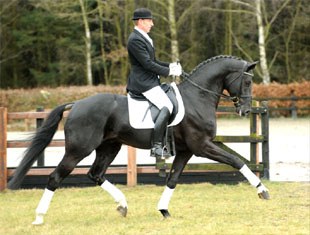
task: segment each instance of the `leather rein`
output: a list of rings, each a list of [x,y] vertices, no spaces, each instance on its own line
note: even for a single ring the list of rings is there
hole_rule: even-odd
[[[233,102],[236,107],[240,105],[239,102],[241,97],[242,98],[248,98],[252,97],[251,95],[247,95],[233,96],[227,95],[222,93],[222,94],[215,92],[206,88],[202,87],[190,79],[189,80],[190,75],[187,73],[183,71],[182,72],[181,77],[183,78],[190,83],[195,87],[205,92],[221,97],[225,99],[230,100]],[[228,87],[234,82],[237,80],[244,74],[248,75],[253,77],[253,74],[243,71],[241,73],[229,82]]]

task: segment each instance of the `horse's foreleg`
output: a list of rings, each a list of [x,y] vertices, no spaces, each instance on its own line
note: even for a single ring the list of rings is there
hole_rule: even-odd
[[[44,223],[44,216],[47,212],[49,207],[55,191],[59,186],[59,185],[64,178],[69,175],[79,161],[79,160],[75,158],[73,159],[71,158],[69,159],[66,154],[63,159],[59,164],[52,174],[50,175],[48,183],[46,188],[36,209],[36,217],[35,221],[33,221],[32,225],[40,225]]]
[[[169,214],[168,208],[170,201],[176,186],[180,176],[186,164],[191,157],[190,153],[183,154],[177,153],[177,155],[175,158],[167,180],[167,184],[163,193],[158,203],[158,209],[164,217],[165,218],[170,217],[170,212]]]
[[[207,142],[207,143],[204,148],[201,149],[205,150],[203,152],[198,154],[199,156],[204,157],[223,163],[227,164],[239,170],[242,175],[246,178],[253,187],[257,188],[257,192],[260,198],[265,199],[269,199],[269,195],[268,190],[263,184],[259,178],[254,174],[242,160],[235,156],[227,152],[211,142]]]
[[[263,184],[257,176],[250,170],[246,164],[244,164],[242,168],[239,170],[249,182],[253,187],[257,188],[257,190],[258,196],[262,199],[269,199],[269,195],[268,190]]]

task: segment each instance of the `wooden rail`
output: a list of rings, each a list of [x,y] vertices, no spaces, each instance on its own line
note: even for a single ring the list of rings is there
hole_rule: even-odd
[[[250,136],[217,136],[215,140],[220,147],[236,155],[246,162],[247,164],[253,171],[262,173],[269,180],[269,145],[268,138],[269,134],[268,117],[268,109],[265,107],[252,107],[252,111],[250,117]],[[0,191],[4,190],[7,186],[7,179],[14,174],[14,169],[7,169],[7,148],[21,148],[28,147],[30,143],[29,141],[19,140],[7,140],[7,125],[9,120],[18,119],[43,119],[47,117],[50,112],[18,112],[8,113],[6,108],[0,107]],[[128,146],[128,162],[127,167],[112,167],[107,170],[107,174],[127,174],[127,186],[135,186],[137,183],[137,174],[144,173],[162,173],[169,169],[170,164],[167,164],[163,161],[157,161],[155,166],[137,166],[136,161],[136,149]],[[212,172],[237,171],[231,167],[224,164],[205,163],[203,164],[188,164],[185,168],[184,172]],[[245,142],[250,143],[251,160],[249,161],[244,158],[221,142],[226,142],[243,143]],[[37,176],[40,175],[49,175],[56,167],[48,167],[40,168],[36,167],[30,169],[27,175]],[[90,167],[78,167],[73,170],[72,175],[86,174]],[[66,144],[64,140],[54,140],[50,143],[49,147],[62,147]],[[233,107],[219,107],[218,113],[234,112]],[[258,143],[261,143],[262,147],[262,153],[263,163],[258,162]],[[262,133],[260,136],[257,132],[258,115],[261,115],[261,121]],[[64,117],[67,117],[69,112],[64,112]]]
[[[30,141],[20,140],[7,140],[7,126],[8,120],[19,119],[43,119],[48,116],[49,112],[18,112],[8,113],[6,108],[0,106],[0,174],[0,191],[3,191],[7,186],[7,179],[14,174],[15,169],[7,169],[7,148],[24,148],[29,146]],[[128,146],[128,167],[115,167],[107,170],[107,174],[127,174],[127,185],[132,186],[136,185],[137,181],[137,173],[155,173],[159,171],[153,167],[137,167],[136,162],[136,150],[132,147]],[[40,175],[47,175],[51,174],[55,167],[48,168],[44,167],[45,168],[32,168],[28,171],[27,175],[37,176]],[[73,170],[72,175],[84,174],[88,173],[89,167],[78,167]],[[66,144],[64,140],[57,140],[53,139],[49,145],[49,147],[62,147]],[[64,117],[67,117],[69,112],[64,112]]]
[[[253,104],[250,115],[250,135],[246,136],[217,136],[214,140],[215,144],[221,148],[234,155],[237,156],[245,162],[252,171],[256,172],[258,176],[262,176],[269,180],[269,115],[267,105],[266,103],[262,103],[262,106],[259,106],[259,103],[254,101]],[[223,172],[228,171],[237,171],[232,167],[226,164],[214,163],[201,163],[199,164],[187,164],[184,169],[184,172],[193,170],[202,172],[211,171]],[[248,160],[223,143],[228,143],[226,142],[235,143],[250,143],[250,160]],[[156,164],[156,168],[160,169],[160,174],[164,175],[167,169],[170,169],[171,165],[162,160],[157,160]],[[229,114],[234,113],[235,109],[234,107],[218,107],[217,114]],[[261,144],[262,162],[259,161],[259,144]],[[261,130],[259,131],[258,125],[260,120],[261,124]]]
[[[310,113],[310,97],[308,96],[299,97],[295,95],[293,91],[292,92],[291,96],[287,97],[255,97],[255,100],[260,101],[279,101],[284,103],[285,104],[279,106],[273,107],[269,107],[269,113],[271,114],[274,112],[283,112],[288,114],[293,118],[297,118],[298,114],[299,113],[303,113],[303,115],[309,115]],[[301,108],[298,104],[298,101],[308,101],[304,104]]]

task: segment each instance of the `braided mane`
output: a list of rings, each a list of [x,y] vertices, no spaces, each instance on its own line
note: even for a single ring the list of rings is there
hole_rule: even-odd
[[[197,65],[190,73],[189,75],[191,75],[201,68],[203,65],[204,67],[204,65],[219,59],[230,59],[243,60],[240,58],[235,56],[227,55],[219,55],[214,57],[213,57],[206,60]]]

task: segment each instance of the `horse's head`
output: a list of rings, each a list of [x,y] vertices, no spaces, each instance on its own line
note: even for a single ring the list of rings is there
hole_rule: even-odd
[[[229,93],[232,98],[231,98],[236,108],[236,112],[241,116],[244,116],[249,114],[251,110],[252,92],[252,79],[253,75],[251,72],[255,67],[258,62],[255,62],[251,63],[247,63],[238,71],[231,73],[226,77],[224,86],[225,88]]]

